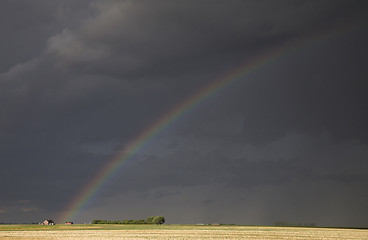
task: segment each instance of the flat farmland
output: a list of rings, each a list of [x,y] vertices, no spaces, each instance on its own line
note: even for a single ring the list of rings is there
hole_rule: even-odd
[[[62,240],[89,239],[93,240],[142,239],[180,239],[184,240],[193,239],[324,239],[342,239],[347,240],[351,239],[358,240],[368,239],[368,229],[347,229],[325,228],[309,228],[287,227],[251,226],[200,226],[178,225],[164,225],[160,226],[144,225],[74,225],[70,226],[60,225],[51,226],[31,225],[0,225],[0,239],[28,240],[45,239]]]

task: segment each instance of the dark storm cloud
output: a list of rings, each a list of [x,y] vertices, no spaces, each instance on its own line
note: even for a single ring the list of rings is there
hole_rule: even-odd
[[[93,218],[131,218],[165,214],[176,223],[211,222],[231,222],[253,224],[270,224],[279,220],[309,222],[321,220],[317,224],[363,226],[366,221],[367,183],[367,95],[366,47],[367,37],[367,3],[363,1],[88,1],[36,1],[3,1],[1,5],[0,29],[5,35],[0,41],[2,56],[0,63],[0,131],[1,187],[5,194],[1,194],[0,221],[39,221],[43,218],[56,217],[95,175],[104,166],[137,135],[170,109],[204,85],[260,55],[291,41],[300,42],[301,48],[252,73],[191,111],[163,132],[124,166],[81,214],[78,221],[88,221]],[[308,46],[308,40],[323,35],[328,37]],[[330,213],[322,212],[329,205]],[[123,209],[129,203],[130,210]]]
[[[73,27],[76,20],[86,16],[85,10],[88,9],[88,1],[49,1],[39,0],[36,2],[31,2],[23,0],[17,1],[6,0],[2,2],[0,10],[0,28],[2,32],[2,43],[0,46],[0,50],[3,56],[0,61],[0,71],[4,72],[16,65],[21,63],[28,62],[29,60],[39,56],[44,50],[46,46],[48,38],[58,33],[65,27]]]
[[[333,9],[328,8],[330,2],[314,3],[305,3],[300,6],[290,4],[268,3],[266,7],[261,3],[239,1],[229,4],[220,1],[216,2],[204,2],[182,1],[174,2],[166,1],[160,2],[120,1],[96,2],[95,7],[101,11],[96,17],[83,21],[79,29],[72,31],[66,29],[61,33],[53,37],[49,41],[48,51],[56,56],[68,66],[74,66],[77,70],[123,77],[154,77],[158,74],[162,76],[176,74],[180,71],[187,74],[197,68],[199,63],[202,67],[219,67],[219,63],[224,64],[219,58],[232,62],[249,57],[258,51],[294,37],[298,37],[320,28],[322,22],[328,26],[341,21],[344,16],[334,17],[346,4],[336,3]],[[315,15],[309,16],[312,9]],[[275,11],[269,13],[270,8]]]

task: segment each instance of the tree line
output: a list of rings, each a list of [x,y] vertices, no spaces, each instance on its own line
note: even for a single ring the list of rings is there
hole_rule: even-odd
[[[293,223],[282,221],[278,221],[274,223],[274,226],[287,227],[317,227],[315,223]]]
[[[114,221],[110,220],[94,220],[93,219],[92,224],[155,224],[160,225],[164,223],[165,222],[165,218],[162,216],[152,216],[150,217],[145,218],[147,219],[129,220]]]

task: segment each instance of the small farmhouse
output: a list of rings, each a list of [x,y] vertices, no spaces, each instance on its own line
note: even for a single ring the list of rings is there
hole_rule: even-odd
[[[46,220],[42,222],[41,225],[55,225],[54,221],[52,220]]]

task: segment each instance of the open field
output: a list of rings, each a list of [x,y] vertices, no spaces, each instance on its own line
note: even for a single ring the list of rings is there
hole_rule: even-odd
[[[74,225],[70,226],[60,225],[51,226],[31,225],[0,225],[0,239],[28,240],[45,239],[62,240],[89,239],[93,240],[102,239],[106,240],[129,239],[178,239],[182,240],[193,239],[324,239],[342,239],[347,240],[351,239],[358,240],[368,239],[368,229],[345,229],[323,228],[274,227],[262,226],[201,226],[179,225],[164,225],[160,226],[150,225]]]

